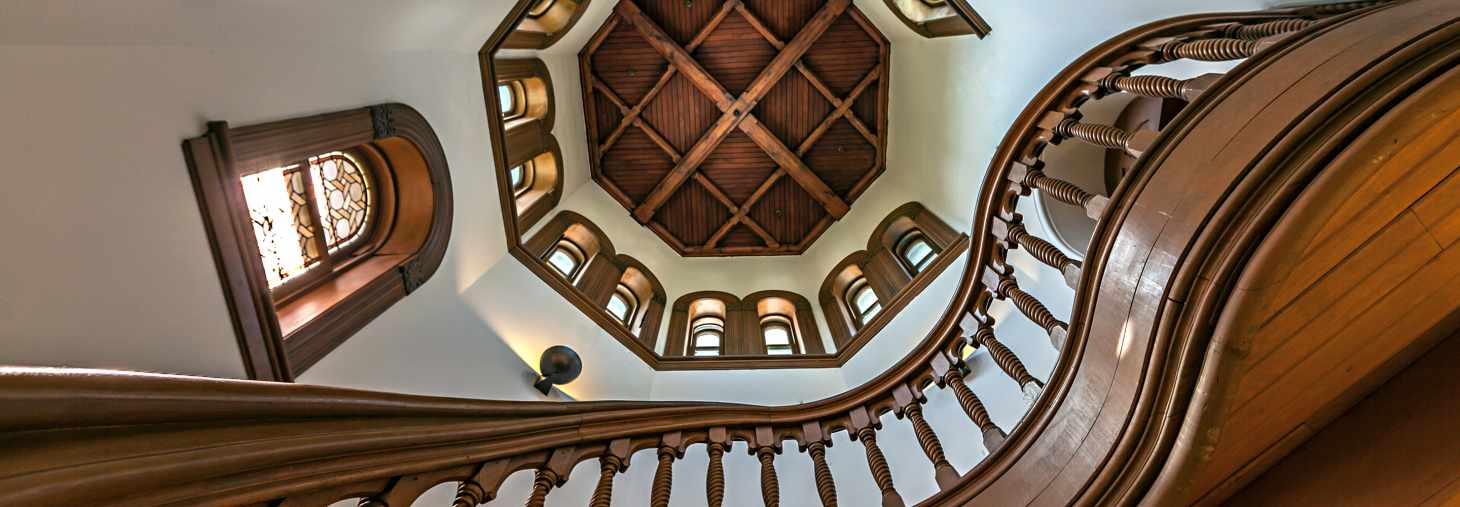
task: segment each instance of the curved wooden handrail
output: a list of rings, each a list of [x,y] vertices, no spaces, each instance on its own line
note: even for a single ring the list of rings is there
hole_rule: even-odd
[[[683,457],[687,445],[742,440],[767,453],[793,438],[806,450],[844,430],[861,439],[878,482],[885,476],[884,505],[901,505],[874,437],[887,411],[912,420],[925,454],[940,468],[942,490],[925,505],[1134,502],[1152,476],[1170,442],[1199,360],[1198,334],[1181,331],[1211,306],[1182,306],[1206,255],[1178,260],[1189,244],[1173,240],[1169,248],[1134,259],[1131,243],[1153,238],[1195,238],[1208,225],[1199,220],[1168,236],[1147,210],[1137,213],[1157,159],[1231,91],[1289,51],[1355,22],[1361,15],[1314,19],[1366,6],[1188,16],[1139,27],[1095,48],[1062,72],[1023,112],[996,153],[977,206],[973,246],[958,290],[932,332],[918,347],[878,377],[839,396],[800,405],[775,407],[712,403],[589,402],[564,404],[448,399],[297,385],[65,369],[0,368],[0,464],[0,506],[94,502],[98,491],[119,505],[323,505],[342,498],[361,496],[381,505],[404,505],[439,482],[460,482],[459,506],[488,501],[507,474],[538,469],[537,496],[561,485],[578,462],[599,457],[610,480],[636,451],[657,450],[661,465]],[[1052,319],[1033,296],[1022,292],[1004,257],[1018,238],[1009,232],[1018,195],[1035,191],[1059,192],[1100,212],[1095,245],[1079,280],[1074,313],[1067,325]],[[987,311],[993,299],[1008,299],[1043,327],[1063,353],[1047,386],[1011,372],[1038,401],[1006,438],[1001,428],[986,428],[977,398],[962,382],[964,345],[998,343]],[[1081,134],[1079,107],[1086,100],[1122,91],[1119,79],[1144,64],[1205,55],[1254,57],[1218,81],[1199,83],[1207,93],[1163,87],[1196,99],[1161,137]],[[1075,138],[1145,154],[1112,197],[1080,196],[1041,179],[1039,155],[1046,146]],[[932,385],[955,388],[959,402],[983,431],[992,455],[960,478],[947,475],[937,437],[921,418],[922,391]],[[1153,254],[1157,259],[1164,272],[1147,271]],[[764,495],[775,497],[772,479]]]

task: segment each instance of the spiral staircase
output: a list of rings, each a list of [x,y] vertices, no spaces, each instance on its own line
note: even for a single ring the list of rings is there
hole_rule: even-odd
[[[720,506],[726,495],[723,456],[741,441],[760,464],[759,495],[766,505],[780,505],[780,481],[813,481],[822,505],[838,505],[838,484],[871,481],[884,505],[1175,505],[1219,503],[1460,326],[1460,170],[1455,135],[1460,109],[1460,2],[1449,0],[1347,3],[1243,13],[1196,15],[1158,21],[1125,32],[1079,57],[1037,94],[1004,137],[974,202],[977,218],[960,287],[938,324],[916,349],[870,382],[828,399],[781,408],[712,403],[487,401],[425,397],[310,386],[77,369],[2,368],[0,376],[0,505],[325,505],[357,497],[361,506],[406,506],[439,484],[455,484],[454,506],[523,502],[540,507],[569,480],[595,482],[589,505],[609,506],[620,474],[651,474],[650,505],[669,506],[677,460],[705,460],[705,503]],[[1085,143],[1129,154],[1138,161],[1108,196],[1047,175],[1043,152],[1061,143]],[[1078,261],[1027,228],[1017,206],[1034,195],[1080,207],[1098,223],[1087,253]],[[1011,428],[996,425],[966,378],[968,349],[983,348],[1032,401],[1028,413]],[[1180,99],[1186,105],[1162,130],[1128,130],[1085,120],[1082,106],[1117,95]],[[1027,287],[1029,272],[1009,257],[1018,249],[1060,273],[1074,293],[1073,316],[1060,322]],[[889,452],[921,453],[931,465],[939,491],[927,498],[906,498],[886,457]],[[1048,382],[1034,378],[1004,342],[1038,339],[1061,351]],[[937,434],[924,415],[932,389],[949,390],[969,425]],[[842,432],[862,446],[867,474],[833,476],[826,448]],[[1179,60],[1240,61],[1230,72],[1180,79],[1162,76],[1162,64]],[[1044,332],[1037,336],[1001,336],[989,309],[1002,300]],[[950,465],[942,440],[979,440],[990,455],[963,474]],[[916,434],[916,448],[884,449],[878,438],[888,412]],[[812,477],[790,477],[776,470],[776,458],[792,440],[813,466]],[[503,482],[518,471],[534,474],[527,498],[499,496]],[[641,453],[654,456],[652,469],[626,468]],[[596,462],[597,477],[570,473],[582,462]]]

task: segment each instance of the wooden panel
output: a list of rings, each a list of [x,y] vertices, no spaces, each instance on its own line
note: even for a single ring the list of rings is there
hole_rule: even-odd
[[[680,0],[623,0],[579,55],[585,83],[585,114],[591,119],[592,167],[595,180],[681,255],[698,256],[798,254],[808,248],[875,178],[885,163],[888,43],[847,0],[699,1],[687,4]],[[758,201],[769,197],[778,201],[758,208]]]
[[[1460,490],[1446,490],[1448,486],[1460,480],[1460,432],[1456,432],[1455,414],[1460,413],[1460,375],[1455,375],[1454,359],[1460,356],[1460,335],[1450,337],[1292,453],[1226,503],[1235,506],[1301,505],[1356,506],[1382,505],[1400,507],[1460,502]]]

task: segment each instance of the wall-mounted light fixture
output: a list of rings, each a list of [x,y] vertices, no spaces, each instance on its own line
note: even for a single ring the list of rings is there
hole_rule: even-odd
[[[578,354],[569,347],[558,345],[546,349],[541,356],[539,364],[539,371],[542,378],[533,384],[543,395],[549,394],[554,385],[564,385],[570,383],[580,375],[582,370],[582,361]]]

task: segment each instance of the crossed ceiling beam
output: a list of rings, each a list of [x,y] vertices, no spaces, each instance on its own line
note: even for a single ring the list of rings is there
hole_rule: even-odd
[[[819,202],[833,218],[842,218],[850,207],[803,162],[797,152],[788,147],[750,113],[758,103],[797,63],[838,17],[849,8],[852,0],[831,0],[818,11],[796,36],[782,47],[776,56],[738,98],[732,95],[690,55],[689,51],[671,38],[633,2],[619,2],[617,13],[635,27],[654,49],[670,62],[671,68],[682,74],[721,110],[723,116],[682,157],[634,211],[633,216],[641,223],[648,223],[657,211],[679,187],[689,180],[699,167],[734,129],[738,128],[763,150],[813,198]],[[731,0],[726,6],[746,12],[737,0]],[[731,224],[737,221],[745,222],[741,213],[748,204],[735,211],[739,219],[731,219]],[[728,9],[723,7],[716,17],[715,24],[723,18]],[[723,226],[717,235],[722,237],[729,230]]]

